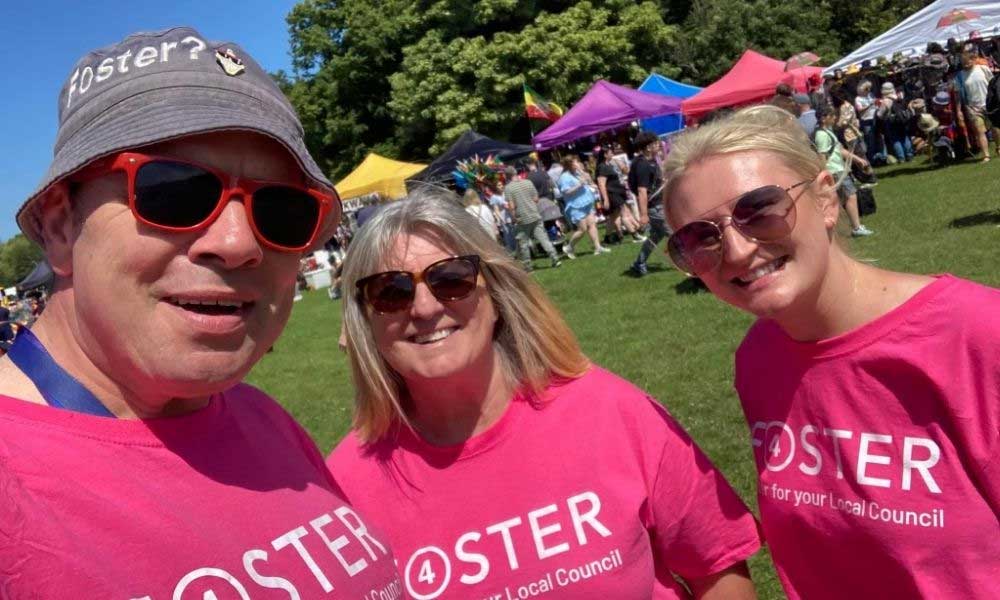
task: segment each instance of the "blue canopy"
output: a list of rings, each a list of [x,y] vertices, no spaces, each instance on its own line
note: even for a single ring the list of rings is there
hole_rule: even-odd
[[[678,82],[653,72],[647,78],[638,89],[646,92],[685,99],[693,96],[702,90],[702,88]],[[670,115],[655,117],[641,120],[642,128],[661,135],[677,131],[684,128],[684,122],[683,115],[679,113]]]

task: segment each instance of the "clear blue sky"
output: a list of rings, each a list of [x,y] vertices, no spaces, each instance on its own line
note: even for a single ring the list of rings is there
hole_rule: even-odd
[[[114,43],[135,31],[160,29],[180,25],[192,26],[208,39],[238,42],[268,71],[290,68],[288,33],[285,18],[295,4],[295,0],[0,0],[0,109],[0,149],[0,240],[5,240],[19,232],[14,217],[22,201],[36,188],[49,164],[57,126],[57,98],[60,87],[78,58],[90,50]]]

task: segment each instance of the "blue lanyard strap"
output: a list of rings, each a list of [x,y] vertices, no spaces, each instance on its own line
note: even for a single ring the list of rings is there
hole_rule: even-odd
[[[7,355],[11,360],[32,382],[50,406],[92,415],[115,418],[113,414],[87,389],[57,364],[34,334],[28,328],[21,328]]]

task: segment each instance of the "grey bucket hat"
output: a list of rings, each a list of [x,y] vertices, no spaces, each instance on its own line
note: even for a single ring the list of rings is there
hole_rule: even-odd
[[[208,41],[192,28],[178,27],[160,31],[135,33],[116,44],[83,55],[71,71],[59,95],[59,125],[52,163],[35,192],[26,200],[17,213],[17,221],[24,234],[41,244],[38,199],[55,183],[85,167],[93,161],[116,152],[194,134],[225,130],[246,130],[268,135],[283,144],[315,186],[327,189],[334,188],[309,153],[304,142],[302,126],[292,106],[271,77],[236,43]]]

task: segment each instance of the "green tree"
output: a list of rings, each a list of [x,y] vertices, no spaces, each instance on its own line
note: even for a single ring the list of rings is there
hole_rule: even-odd
[[[893,27],[907,17],[930,4],[934,0],[871,0],[866,2],[856,3],[836,2],[832,4],[831,33],[839,38],[843,56]]]
[[[725,73],[746,49],[753,49],[780,60],[784,60],[799,52],[810,51],[818,54],[825,63],[830,64],[841,56],[839,39],[830,31],[833,14],[828,0],[754,0],[750,1],[728,0],[694,0],[686,17],[674,56],[684,78],[700,85],[707,85]]]
[[[673,40],[674,29],[663,22],[659,6],[654,3],[611,2],[599,7],[589,2],[579,2],[560,13],[540,13],[531,23],[516,30],[447,39],[442,31],[431,31],[405,50],[401,69],[391,77],[392,95],[390,106],[398,124],[398,142],[413,153],[423,150],[428,156],[438,153],[466,129],[472,128],[487,135],[508,139],[512,123],[517,123],[524,111],[522,85],[525,81],[553,100],[565,105],[579,98],[598,78],[628,84],[639,84],[655,66],[668,71],[667,54]],[[526,140],[527,130],[520,134]]]
[[[406,159],[426,158],[440,150],[469,126],[506,140],[523,111],[522,83],[526,81],[551,99],[567,103],[577,99],[597,78],[606,77],[620,83],[638,83],[654,66],[671,73],[667,56],[675,30],[663,21],[661,5],[650,1],[639,4],[626,0],[593,3],[561,0],[382,0],[305,0],[295,7],[288,18],[292,42],[293,72],[275,75],[302,118],[309,146],[334,179],[345,174],[371,150]]]
[[[283,73],[277,78],[302,118],[309,147],[327,172],[336,179],[361,161],[369,149],[382,145],[385,152],[396,155],[392,142],[395,124],[387,108],[390,92],[388,78],[397,69],[402,57],[402,48],[416,39],[425,19],[429,18],[414,0],[384,0],[376,2],[359,0],[305,0],[296,6],[288,16],[293,64],[293,76]]]
[[[371,151],[402,159],[428,159],[441,151],[462,132],[470,127],[500,140],[527,141],[529,127],[523,116],[522,84],[526,82],[547,97],[565,106],[573,103],[599,78],[635,86],[652,70],[696,84],[707,85],[726,72],[745,49],[752,48],[780,60],[802,51],[816,52],[827,65],[927,4],[929,0],[873,0],[861,4],[818,0],[302,0],[288,15],[293,63],[292,72],[275,74],[302,118],[308,146],[334,180],[347,173]]]
[[[40,247],[20,233],[0,245],[0,283],[5,287],[13,286],[31,272],[37,262],[43,258],[43,253]]]

